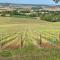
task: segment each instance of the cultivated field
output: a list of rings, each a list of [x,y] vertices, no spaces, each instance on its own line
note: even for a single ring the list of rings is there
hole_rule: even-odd
[[[30,18],[24,18],[10,17],[0,17],[0,51],[1,51],[0,53],[1,57],[0,59],[3,60],[10,60],[8,59],[13,60],[21,60],[19,59],[24,60],[41,60],[39,59],[44,60],[59,60],[60,58],[60,52],[59,54],[60,50],[60,22],[49,22],[40,20],[40,18],[32,18],[34,19]],[[6,56],[10,56],[8,58],[4,57]],[[13,57],[10,57],[11,56]]]

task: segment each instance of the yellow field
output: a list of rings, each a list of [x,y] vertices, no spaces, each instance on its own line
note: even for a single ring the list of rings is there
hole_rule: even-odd
[[[25,31],[25,29],[30,29],[30,30],[39,32],[40,31],[46,31],[59,32],[60,30],[60,22],[49,22],[43,21],[39,19],[34,19],[26,18],[22,18],[8,17],[0,17],[0,32],[18,32]]]

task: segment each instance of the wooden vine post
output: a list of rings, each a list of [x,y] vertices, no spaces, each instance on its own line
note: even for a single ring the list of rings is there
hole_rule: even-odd
[[[40,43],[39,43],[41,47],[42,41],[42,37],[40,33]]]
[[[2,34],[0,34],[0,51],[2,48]]]
[[[0,35],[0,51],[1,49],[1,33]]]
[[[23,46],[23,33],[21,33],[21,49]]]

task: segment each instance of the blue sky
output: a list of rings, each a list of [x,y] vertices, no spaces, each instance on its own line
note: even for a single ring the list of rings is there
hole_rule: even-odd
[[[0,0],[0,3],[14,3],[27,4],[56,4],[51,0]],[[60,5],[60,1],[58,4]]]

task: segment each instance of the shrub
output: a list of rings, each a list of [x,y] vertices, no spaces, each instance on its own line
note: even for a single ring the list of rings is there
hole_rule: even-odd
[[[5,51],[0,52],[0,55],[4,57],[7,57],[12,56],[11,52],[7,50]]]

